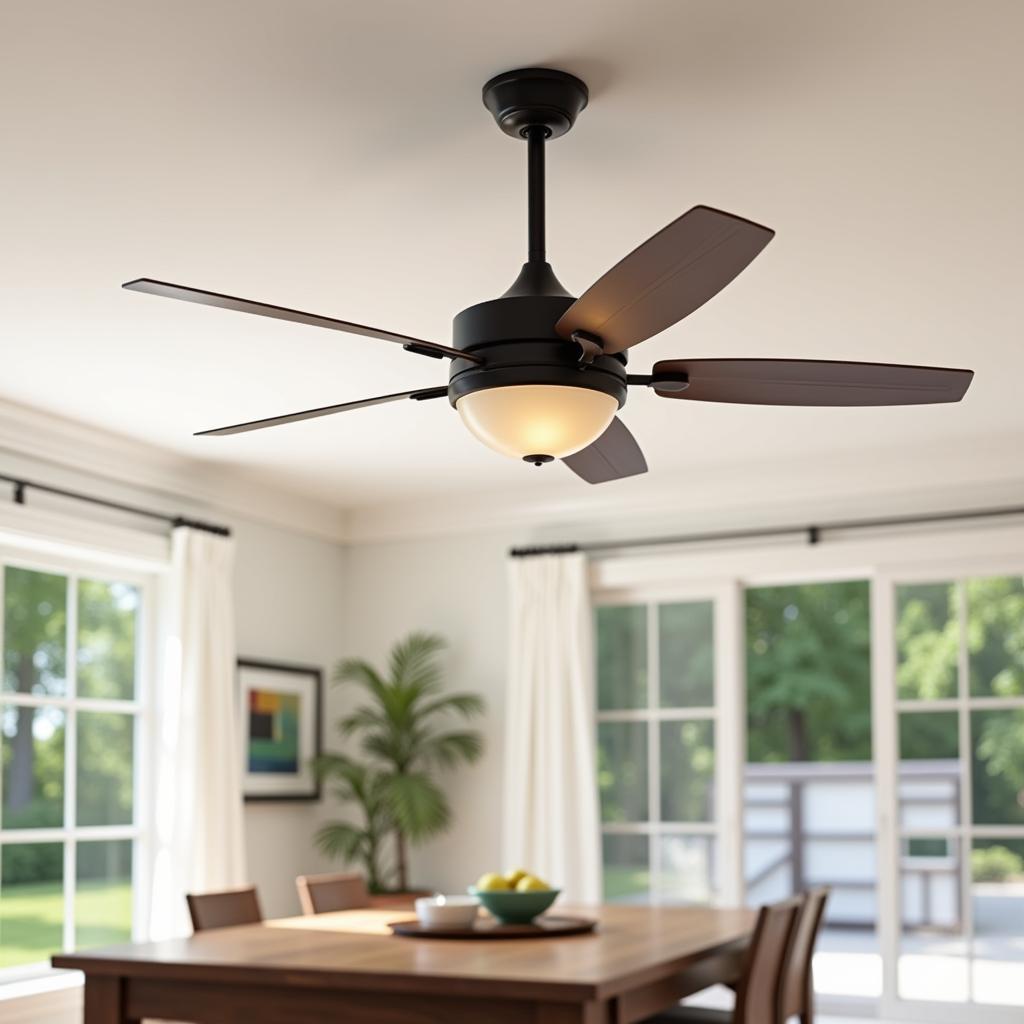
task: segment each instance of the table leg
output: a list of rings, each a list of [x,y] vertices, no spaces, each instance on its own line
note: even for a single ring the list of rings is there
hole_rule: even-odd
[[[124,994],[122,980],[116,976],[86,974],[84,1001],[84,1024],[140,1024],[139,1021],[125,1016]]]

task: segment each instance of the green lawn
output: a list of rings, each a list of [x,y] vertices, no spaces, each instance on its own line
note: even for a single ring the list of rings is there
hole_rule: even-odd
[[[0,968],[46,961],[50,955],[61,949],[64,908],[63,890],[59,883],[4,885],[0,902]],[[75,902],[76,918],[76,945],[80,948],[112,944],[131,940],[132,889],[128,881],[90,881],[79,883]]]
[[[603,872],[604,886],[604,900],[611,902],[615,902],[647,893],[650,885],[649,871],[645,868],[617,865],[606,865]]]

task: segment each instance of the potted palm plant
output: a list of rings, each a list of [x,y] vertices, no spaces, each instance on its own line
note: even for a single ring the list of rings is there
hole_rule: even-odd
[[[451,822],[452,810],[437,775],[479,758],[484,748],[481,733],[465,727],[465,723],[484,711],[484,702],[477,694],[445,693],[439,655],[446,644],[440,636],[415,632],[394,645],[384,675],[364,659],[345,659],[335,668],[334,683],[361,687],[366,700],[338,722],[340,737],[358,742],[365,762],[345,754],[327,754],[319,759],[321,776],[335,783],[335,794],[345,802],[359,806],[359,820],[330,822],[319,830],[315,841],[324,853],[362,864],[371,892],[408,892],[408,847],[443,832]]]

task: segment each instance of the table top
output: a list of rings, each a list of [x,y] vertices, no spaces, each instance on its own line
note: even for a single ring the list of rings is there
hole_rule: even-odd
[[[733,949],[749,940],[755,920],[754,911],[738,909],[612,906],[592,907],[558,907],[559,912],[598,918],[595,933],[571,937],[493,942],[419,939],[391,935],[388,922],[411,918],[407,911],[380,909],[353,910],[212,930],[185,938],[104,948],[54,956],[53,965],[92,973],[135,977],[367,989],[386,988],[393,991],[483,993],[511,998],[595,999],[613,996],[627,989],[680,971],[714,953]]]

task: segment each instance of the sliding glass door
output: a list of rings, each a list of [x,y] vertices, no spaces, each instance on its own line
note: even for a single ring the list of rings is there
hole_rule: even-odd
[[[599,713],[606,893],[609,899],[763,904],[809,886],[828,884],[832,891],[814,970],[823,1012],[861,1011],[891,1019],[996,1024],[1024,1021],[1024,575],[1024,529],[1009,525],[1001,529],[903,533],[804,546],[792,544],[611,559],[595,568],[599,647]]]

